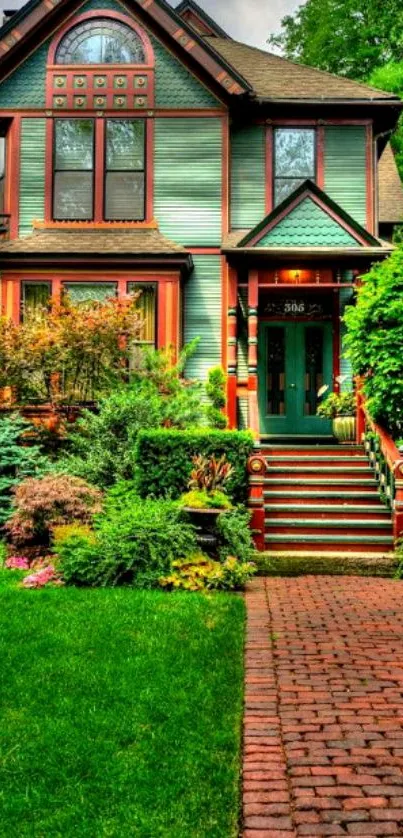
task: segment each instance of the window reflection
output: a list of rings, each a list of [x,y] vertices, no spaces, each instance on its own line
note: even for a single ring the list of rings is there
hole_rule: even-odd
[[[56,53],[56,64],[106,64],[145,64],[144,48],[141,40],[137,33],[124,24],[114,20],[100,18],[83,22],[71,29],[61,42]]]
[[[302,183],[307,179],[315,180],[315,130],[311,129],[281,128],[275,130],[274,139],[274,202],[276,206],[291,194]]]

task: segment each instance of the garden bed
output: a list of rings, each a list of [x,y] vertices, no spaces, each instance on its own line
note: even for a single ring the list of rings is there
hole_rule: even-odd
[[[16,572],[0,571],[0,655],[2,662],[0,765],[0,818],[4,835],[118,836],[124,838],[135,835],[171,838],[234,838],[238,833],[239,783],[242,704],[244,609],[242,597],[231,595],[168,594],[120,589],[87,590],[68,588],[27,591],[16,586]]]

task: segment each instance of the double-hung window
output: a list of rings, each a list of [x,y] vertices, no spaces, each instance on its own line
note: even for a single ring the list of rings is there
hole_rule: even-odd
[[[55,120],[54,131],[53,216],[54,220],[87,221],[142,221],[145,217],[145,119],[121,119],[61,118]]]
[[[276,206],[289,196],[297,187],[307,179],[316,181],[316,133],[314,129],[304,128],[276,128],[274,132],[274,205]]]

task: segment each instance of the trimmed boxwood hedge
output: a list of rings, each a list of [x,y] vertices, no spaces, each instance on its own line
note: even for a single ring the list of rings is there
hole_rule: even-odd
[[[205,429],[186,431],[159,429],[139,432],[135,450],[136,480],[137,490],[141,497],[169,495],[173,498],[177,498],[186,491],[192,467],[192,458],[197,455],[210,456],[214,455],[219,457],[224,454],[235,470],[228,482],[227,489],[229,495],[234,503],[246,503],[248,495],[247,459],[253,452],[254,438],[249,432],[224,431]]]

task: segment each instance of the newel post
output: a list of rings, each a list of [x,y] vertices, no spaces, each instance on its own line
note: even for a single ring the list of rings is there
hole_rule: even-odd
[[[249,483],[249,508],[252,514],[251,525],[254,543],[257,550],[261,552],[265,550],[265,521],[264,498],[264,481],[267,469],[264,457],[255,454],[250,457],[248,463]]]
[[[258,386],[258,305],[259,287],[258,283],[259,277],[258,271],[250,269],[248,283],[248,391],[249,413],[249,428],[257,435],[259,435]]]
[[[393,505],[393,525],[395,545],[400,540],[403,538],[403,460],[400,460],[395,463],[393,473],[394,473],[395,487],[395,497]]]

